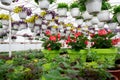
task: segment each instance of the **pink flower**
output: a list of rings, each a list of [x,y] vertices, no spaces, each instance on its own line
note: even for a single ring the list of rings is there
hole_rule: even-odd
[[[74,35],[76,38],[82,34],[79,32],[75,33]]]
[[[102,29],[98,31],[98,35],[103,36],[107,34],[107,31],[104,29]]]
[[[47,35],[51,35],[51,34],[50,30],[46,30],[45,34]]]
[[[51,36],[50,35],[49,40],[54,41],[56,41],[56,37],[55,36]]]

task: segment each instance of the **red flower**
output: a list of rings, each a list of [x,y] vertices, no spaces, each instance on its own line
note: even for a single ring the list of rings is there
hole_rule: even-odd
[[[88,45],[88,41],[86,39],[85,44]]]
[[[56,37],[55,36],[51,36],[50,35],[49,40],[54,41],[56,41]]]
[[[76,38],[82,34],[79,32],[75,33],[74,35]]]
[[[103,36],[107,34],[107,31],[104,29],[102,29],[98,31],[98,35]]]
[[[58,40],[60,40],[61,36],[59,32],[57,35]]]
[[[113,39],[112,41],[112,45],[117,45],[119,41],[119,39]]]
[[[51,34],[50,30],[46,30],[45,34],[47,35],[51,35]]]
[[[51,50],[51,48],[48,48],[48,50]]]
[[[90,37],[94,37],[94,34],[92,33],[91,32]]]

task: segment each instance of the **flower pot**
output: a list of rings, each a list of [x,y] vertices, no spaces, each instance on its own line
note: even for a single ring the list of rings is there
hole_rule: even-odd
[[[65,21],[65,17],[59,17],[58,21],[60,22],[64,22]]]
[[[58,10],[58,14],[60,17],[68,15],[67,14],[67,9],[65,8],[59,8]]]
[[[107,71],[113,75],[119,79],[117,80],[120,80],[120,69],[116,69],[118,70],[109,70]]]
[[[12,34],[14,35],[18,32],[16,30],[12,30]]]
[[[20,19],[26,19],[27,15],[28,14],[24,11],[20,12],[19,11],[19,15]]]
[[[90,20],[93,16],[88,13],[88,11],[85,11],[85,13],[84,11],[82,15],[84,20]]]
[[[120,24],[120,13],[117,13],[116,17],[117,16],[118,23],[119,22]]]
[[[39,5],[42,10],[44,10],[48,9],[50,4],[48,0],[43,0],[41,1],[39,0]]]
[[[90,13],[97,13],[101,11],[102,4],[102,0],[87,0],[86,4],[85,2],[86,8],[86,10]]]
[[[5,19],[1,20],[1,22],[3,25],[7,25],[8,27],[9,23],[9,20],[3,20]]]
[[[85,22],[87,26],[92,26],[92,25],[91,21],[87,21]]]
[[[100,22],[101,21],[102,23],[102,21],[105,22],[110,20],[110,12],[108,10],[104,10],[100,12],[97,16]]]
[[[91,23],[94,25],[99,23],[99,21],[97,17],[93,17],[91,20]]]
[[[39,18],[35,20],[35,24],[41,25],[42,23],[42,19]]]
[[[98,25],[98,28],[104,28],[104,24],[105,26],[104,22],[100,22],[96,25]]]
[[[7,30],[9,26],[7,25],[3,25],[3,29],[6,30]]]
[[[10,5],[12,2],[12,0],[1,0],[1,3],[4,5]]]
[[[19,30],[27,29],[25,28],[27,27],[26,24],[20,24],[19,27],[18,31]]]
[[[34,28],[34,32],[38,33],[37,32],[41,29],[40,28],[39,26],[35,26]]]
[[[115,30],[118,25],[118,23],[114,22],[112,23],[108,23],[109,29],[114,30]]]
[[[13,27],[13,29],[18,30],[19,26],[20,25],[14,24]]]
[[[73,8],[72,7],[71,12],[72,17],[78,17],[80,15],[80,11],[79,8]]]
[[[42,29],[45,29],[43,30],[47,29],[47,25],[42,25],[42,27],[41,25]]]
[[[46,16],[45,14],[45,19],[48,20],[52,20],[52,15],[51,14],[47,14]]]
[[[71,61],[76,61],[74,60],[79,59],[83,62],[86,62],[87,50],[81,49],[80,51],[70,50],[71,49],[67,50],[69,56]]]
[[[59,52],[60,54],[59,50],[44,50],[46,49],[42,50],[42,51],[44,54],[45,58],[48,58],[46,59],[51,60],[57,57],[58,55],[59,57]]]
[[[29,28],[33,28],[34,27],[34,23],[27,22],[27,24]]]
[[[77,19],[76,22],[78,25],[82,25],[83,21],[83,19]]]
[[[107,49],[91,49],[91,52],[95,52],[97,57],[97,61],[102,62],[100,63],[104,63],[107,59],[109,65],[114,65],[115,62],[114,61],[116,56],[118,52],[117,48],[109,48]]]

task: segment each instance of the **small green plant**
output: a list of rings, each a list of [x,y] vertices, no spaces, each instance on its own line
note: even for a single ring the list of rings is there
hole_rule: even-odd
[[[115,15],[120,12],[120,5],[118,6],[114,6],[113,12],[114,10],[114,15]]]
[[[68,5],[65,3],[59,3],[57,8],[66,8],[68,11]]]
[[[83,17],[81,16],[77,17],[75,18],[77,19],[83,19]]]
[[[2,23],[0,21],[0,28],[2,28]]]
[[[50,3],[51,4],[56,1],[54,0],[48,0]],[[38,5],[39,1],[43,1],[41,0],[34,0]]]
[[[25,21],[27,22],[34,23],[35,20],[35,16],[32,16]]]
[[[111,9],[111,7],[110,3],[109,3],[105,1],[103,1],[102,4],[102,10],[107,10]]]
[[[70,5],[70,9],[74,8],[78,8],[79,7],[78,2],[75,2]]]

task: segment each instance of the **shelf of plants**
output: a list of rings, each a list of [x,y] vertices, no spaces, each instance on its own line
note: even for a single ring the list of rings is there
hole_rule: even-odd
[[[40,7],[41,11],[38,13],[32,13],[32,9],[28,7],[25,7],[25,5],[15,6],[12,12],[19,15],[20,21],[16,21],[12,19],[11,15],[0,13],[0,43],[4,43],[7,38],[9,37],[10,50],[9,55],[4,52],[0,52],[0,79],[3,80],[120,80],[120,54],[118,54],[120,51],[120,46],[117,46],[120,41],[120,5],[111,6],[108,0],[79,0],[75,1],[69,5],[66,3],[57,3],[57,11],[49,10],[49,6],[53,3],[55,3],[55,0],[35,0],[36,4]],[[11,55],[11,46],[13,41],[15,43],[18,36],[22,36],[23,37],[31,42],[34,40],[42,41],[42,48],[37,48],[37,50],[17,51],[13,51]],[[19,0],[1,0],[2,5],[8,6]],[[19,35],[16,33],[25,29],[29,29],[33,34],[31,35],[27,34]],[[75,22],[69,21],[65,22],[71,15]],[[68,11],[71,14],[68,17]],[[112,13],[113,17],[110,17]]]

